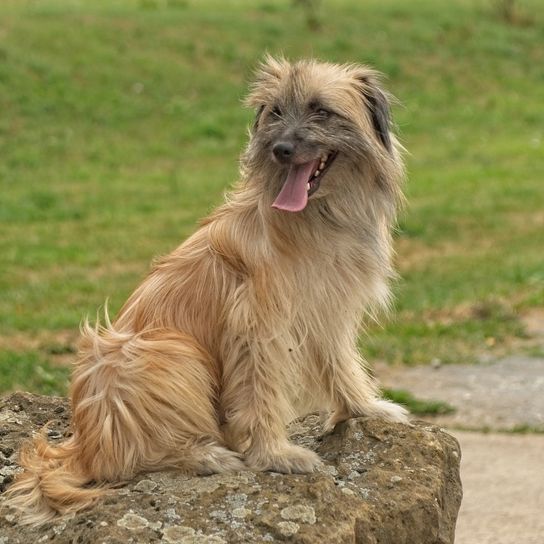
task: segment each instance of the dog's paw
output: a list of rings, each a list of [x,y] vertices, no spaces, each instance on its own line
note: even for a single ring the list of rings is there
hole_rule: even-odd
[[[337,425],[348,419],[355,417],[376,417],[390,422],[411,425],[409,418],[409,412],[403,407],[390,401],[383,399],[375,399],[369,404],[355,413],[350,414],[346,411],[341,409],[332,412],[323,424],[324,434],[332,433]]]
[[[245,471],[247,468],[244,463],[242,456],[238,453],[219,445],[211,444],[200,448],[194,452],[195,458],[192,466],[195,473],[199,475],[208,475],[216,473],[235,472]]]
[[[410,425],[409,414],[408,410],[402,406],[384,399],[376,399],[372,405],[368,415],[374,416],[390,422],[401,423]]]
[[[309,473],[314,471],[322,462],[319,456],[312,451],[305,448],[289,444],[278,450],[267,452],[259,452],[257,455],[249,451],[246,457],[246,465],[253,470],[264,471],[271,471],[285,473]]]
[[[351,417],[346,411],[340,410],[336,410],[331,413],[323,423],[324,434],[328,434],[332,433],[338,424],[345,421]]]

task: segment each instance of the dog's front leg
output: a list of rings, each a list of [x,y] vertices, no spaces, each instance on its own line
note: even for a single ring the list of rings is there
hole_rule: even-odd
[[[325,430],[330,431],[339,423],[352,417],[365,416],[373,416],[394,422],[408,423],[408,411],[401,406],[380,397],[377,383],[368,373],[365,368],[364,363],[354,344],[338,345],[334,358],[325,362],[327,370],[325,374],[328,382],[326,386],[331,396],[332,404],[335,408],[325,424]]]
[[[231,441],[230,446],[245,453],[246,465],[252,469],[264,471],[268,470],[286,473],[302,473],[311,472],[321,462],[318,455],[309,450],[290,443],[287,436],[286,425],[293,417],[291,404],[285,393],[289,388],[287,382],[289,375],[285,365],[289,358],[280,341],[251,338],[242,341],[237,341],[224,361],[223,389],[221,399],[222,409],[226,422],[224,428],[226,439]]]

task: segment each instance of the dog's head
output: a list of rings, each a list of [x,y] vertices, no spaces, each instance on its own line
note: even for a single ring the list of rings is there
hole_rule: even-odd
[[[267,57],[258,70],[256,80],[246,101],[257,112],[248,149],[248,157],[266,171],[278,174],[271,176],[270,191],[276,191],[273,207],[295,213],[305,208],[310,198],[324,196],[334,191],[343,168],[354,172],[363,164],[376,164],[390,161],[396,157],[395,142],[390,130],[389,100],[386,94],[379,86],[377,73],[368,67],[356,65],[339,65],[314,61],[300,61],[292,64],[285,60]]]

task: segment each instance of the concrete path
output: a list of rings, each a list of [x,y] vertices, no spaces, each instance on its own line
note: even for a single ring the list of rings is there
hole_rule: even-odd
[[[512,356],[493,363],[466,365],[453,365],[409,367],[391,367],[381,364],[376,366],[376,373],[381,383],[393,388],[408,390],[421,399],[446,401],[457,409],[454,414],[438,417],[435,421],[445,426],[477,430],[510,430],[523,426],[529,426],[535,429],[544,431],[544,359],[524,356]]]
[[[472,432],[452,432],[460,442],[462,453],[461,473],[464,490],[464,496],[456,528],[456,544],[544,544],[544,435],[483,434]]]
[[[544,359],[515,356],[491,364],[479,365],[451,365],[438,367],[394,368],[378,365],[375,372],[384,387],[408,390],[421,399],[446,401],[458,409],[454,415],[426,419],[445,426],[460,441],[462,453],[461,474],[463,483],[464,495],[456,529],[456,544],[544,544],[544,434],[528,434],[468,432],[457,429],[478,429],[505,430],[525,426],[544,431]]]

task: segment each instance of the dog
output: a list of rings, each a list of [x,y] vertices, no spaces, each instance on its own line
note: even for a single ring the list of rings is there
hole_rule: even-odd
[[[116,482],[124,482],[140,472],[173,469],[199,474],[246,470],[310,473],[321,463],[318,454],[289,442],[286,426],[291,420],[314,411],[328,412],[325,430],[353,416],[375,416],[397,422],[408,422],[407,410],[380,397],[377,384],[366,370],[356,344],[363,317],[374,318],[390,303],[390,281],[394,276],[392,234],[402,196],[404,174],[401,147],[393,133],[388,96],[380,86],[378,74],[369,67],[267,57],[258,69],[246,103],[257,112],[246,149],[242,156],[240,181],[219,206],[181,246],[157,262],[148,276],[129,298],[112,324],[106,315],[104,325],[83,323],[79,356],[71,382],[72,435],[57,447],[48,443],[43,433],[22,447],[19,464],[24,468],[8,492],[8,504],[19,510],[22,523],[40,524],[60,515],[88,508]]]

